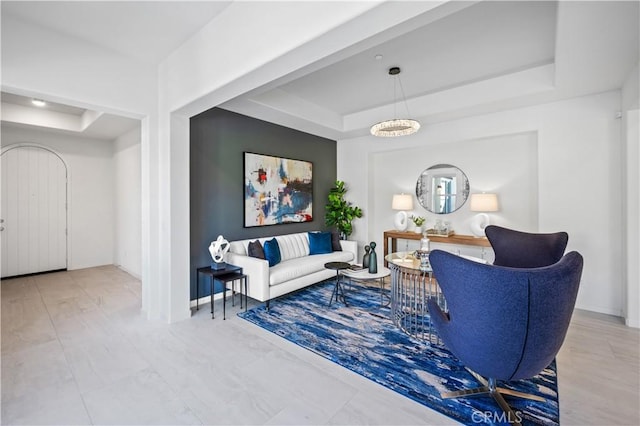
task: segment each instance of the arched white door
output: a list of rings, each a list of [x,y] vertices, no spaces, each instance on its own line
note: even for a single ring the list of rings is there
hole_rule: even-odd
[[[1,278],[33,273],[64,269],[67,267],[67,169],[65,164],[57,154],[43,147],[19,145],[3,149],[1,167],[2,174],[1,191],[0,234],[1,244]]]

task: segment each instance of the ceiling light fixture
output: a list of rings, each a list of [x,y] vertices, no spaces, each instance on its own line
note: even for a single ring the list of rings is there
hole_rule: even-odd
[[[38,107],[42,107],[46,106],[46,102],[40,99],[32,99],[32,101],[31,101],[33,105]]]
[[[372,135],[379,137],[395,137],[413,134],[419,130],[421,124],[417,121],[412,119],[402,119],[394,118],[394,119],[382,121],[372,126],[370,131]],[[400,89],[407,113],[409,115],[408,107],[399,75],[401,71],[399,67],[393,67],[388,70],[389,75],[394,76],[394,117],[396,117],[396,82],[400,87]]]

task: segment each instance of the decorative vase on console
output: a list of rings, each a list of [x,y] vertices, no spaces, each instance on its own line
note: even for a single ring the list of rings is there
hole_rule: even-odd
[[[428,237],[426,230],[423,234],[422,238],[420,241],[420,250],[422,251],[429,252],[430,250],[430,241],[428,238]]]
[[[420,260],[420,271],[428,271],[429,268],[430,240],[428,239],[427,232],[425,231],[421,240],[420,241],[420,249],[416,251],[415,256],[417,258]]]
[[[369,268],[370,260],[370,251],[371,249],[369,245],[367,245],[364,247],[365,253],[363,257],[362,265],[364,269],[368,269]]]
[[[369,273],[372,274],[376,274],[377,272],[377,255],[375,251],[376,243],[372,242],[368,245],[370,246],[369,261]]]

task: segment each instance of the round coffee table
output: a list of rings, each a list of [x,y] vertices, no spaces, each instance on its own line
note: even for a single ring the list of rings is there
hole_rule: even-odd
[[[342,271],[342,275],[349,278],[349,283],[350,285],[353,281],[360,282],[377,281],[380,286],[380,306],[389,306],[391,301],[390,296],[384,293],[384,279],[390,275],[390,270],[385,267],[378,267],[378,272],[373,274],[369,273],[368,270],[358,270],[348,269]],[[386,295],[388,300],[386,304],[384,304],[383,296]]]
[[[329,305],[330,307],[335,295],[336,302],[340,296],[343,303],[348,306],[346,302],[344,294],[344,290],[341,285],[340,276],[341,271],[348,270],[350,264],[346,262],[329,262],[324,265],[325,268],[335,270],[336,272],[336,282],[330,300]]]

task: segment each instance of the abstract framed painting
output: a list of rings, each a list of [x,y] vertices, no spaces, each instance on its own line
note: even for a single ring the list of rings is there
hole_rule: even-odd
[[[311,162],[278,157],[247,152],[244,152],[244,227],[255,227],[280,224],[308,222],[313,220],[312,214],[313,194],[312,170],[313,166]]]

